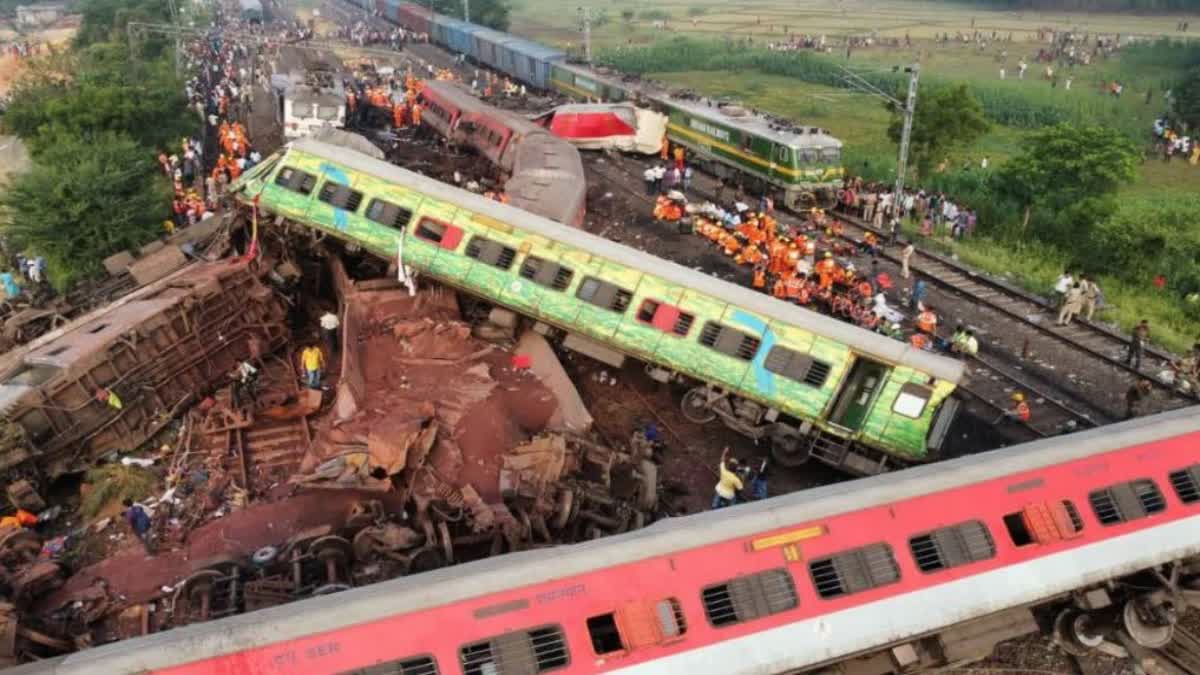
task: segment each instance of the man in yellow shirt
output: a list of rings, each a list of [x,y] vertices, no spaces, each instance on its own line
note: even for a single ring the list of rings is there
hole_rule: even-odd
[[[735,504],[738,491],[743,490],[743,482],[737,474],[738,463],[736,458],[726,459],[730,448],[727,447],[723,449],[719,466],[719,481],[716,486],[712,506],[713,510]]]
[[[315,345],[310,345],[302,351],[301,356],[302,366],[305,371],[307,386],[311,389],[321,389],[321,371],[324,364],[324,359],[323,354],[319,346]]]

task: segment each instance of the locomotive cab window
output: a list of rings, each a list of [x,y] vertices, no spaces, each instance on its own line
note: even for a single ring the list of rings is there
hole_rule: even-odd
[[[892,407],[892,411],[903,416],[915,419],[920,418],[932,396],[932,390],[923,386],[910,383],[903,385]]]
[[[736,578],[722,583],[707,587],[702,592],[702,600],[708,620],[715,627],[728,626],[775,614],[795,608],[799,605],[798,597],[792,577],[786,568],[779,568]]]
[[[460,648],[459,655],[464,675],[534,675],[567,667],[570,661],[569,651],[561,628],[557,626],[546,626],[529,630],[508,632],[489,639],[467,644]]]
[[[499,242],[478,236],[473,236],[466,247],[465,254],[469,257],[502,270],[509,270],[516,256],[517,250]]]
[[[363,668],[347,671],[343,671],[338,675],[438,675],[439,671],[433,658],[428,656],[413,657],[377,664]]]
[[[591,277],[585,277],[581,283],[576,294],[578,298],[596,306],[619,313],[624,313],[633,297],[632,293],[613,284]]]
[[[760,339],[747,333],[711,321],[705,323],[699,340],[702,345],[726,355],[746,361],[753,360],[758,350],[760,343]]]
[[[317,179],[315,175],[290,167],[285,166],[277,175],[275,179],[275,184],[288,190],[304,195],[309,195],[315,187]]]
[[[399,230],[403,230],[412,218],[412,211],[382,199],[372,199],[369,203],[364,215],[368,220]]]
[[[1089,501],[1096,516],[1102,525],[1108,526],[1142,518],[1164,511],[1166,507],[1165,499],[1156,484],[1151,479],[1141,479],[1114,485],[1089,493]]]
[[[346,185],[327,180],[322,186],[317,199],[334,207],[352,212],[356,211],[363,198],[363,193],[353,189]]]
[[[593,650],[597,655],[601,655],[625,650],[626,648],[617,625],[615,612],[587,618],[586,625],[592,642]]]
[[[1200,463],[1170,473],[1169,478],[1180,501],[1186,504],[1192,504],[1200,502]]]
[[[559,291],[565,291],[569,286],[573,278],[573,270],[559,264],[534,256],[526,256],[520,270],[520,276],[530,280],[539,285]]]

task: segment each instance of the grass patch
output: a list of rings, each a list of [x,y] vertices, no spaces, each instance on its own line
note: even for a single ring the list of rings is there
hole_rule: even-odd
[[[109,463],[88,471],[85,480],[91,487],[81,504],[81,511],[87,520],[96,518],[115,505],[120,505],[124,499],[141,500],[153,494],[159,482],[157,475],[147,469],[136,466],[125,466],[119,463]]]

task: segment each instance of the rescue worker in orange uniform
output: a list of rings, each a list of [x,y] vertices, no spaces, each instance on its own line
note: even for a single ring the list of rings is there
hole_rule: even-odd
[[[918,330],[925,334],[934,335],[938,321],[937,315],[933,312],[931,307],[926,306],[924,310],[919,313],[916,321]]]
[[[660,159],[663,161],[667,161],[669,158],[670,144],[668,138],[664,135],[661,146],[660,151]]]
[[[766,264],[760,261],[755,267],[753,276],[752,285],[756,290],[763,291],[766,285]]]
[[[1024,423],[1028,423],[1031,419],[1031,410],[1022,392],[1014,392],[1011,397],[1013,404],[1012,408],[1003,412],[994,420],[993,425],[997,424],[1005,419]]]
[[[421,124],[421,119],[422,109],[420,103],[414,103],[412,107],[411,115],[414,127],[419,127]]]
[[[394,128],[399,129],[404,128],[406,124],[406,115],[405,106],[398,103],[393,106],[392,112],[393,114],[393,124]]]
[[[674,150],[673,155],[675,163],[675,167],[681,172],[683,172],[685,168],[685,151],[683,147],[677,144]]]
[[[831,289],[833,285],[835,274],[838,269],[838,264],[832,259],[832,253],[827,251],[824,255],[823,259],[816,263],[814,270],[817,274],[819,278],[819,286],[823,289]]]

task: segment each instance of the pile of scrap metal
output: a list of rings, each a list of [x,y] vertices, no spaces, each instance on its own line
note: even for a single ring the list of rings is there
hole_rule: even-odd
[[[43,540],[34,530],[21,527],[6,527],[0,530],[0,668],[11,666],[31,659],[42,658],[74,650],[78,646],[74,642],[60,639],[43,630],[26,612],[31,602],[63,584],[62,571],[58,563],[42,558]]]
[[[227,376],[237,363],[255,353],[266,354],[285,344],[284,305],[246,264],[235,260],[192,264],[5,355],[0,362],[0,409],[5,433],[0,434],[0,481],[11,483],[23,478],[41,492],[46,480],[85,469],[97,459],[115,451],[136,449],[204,392]]]

